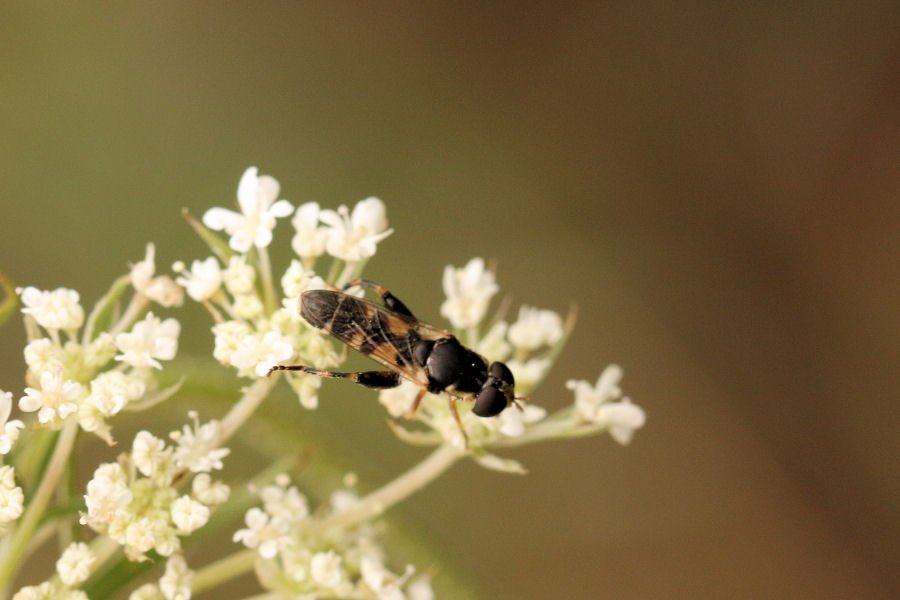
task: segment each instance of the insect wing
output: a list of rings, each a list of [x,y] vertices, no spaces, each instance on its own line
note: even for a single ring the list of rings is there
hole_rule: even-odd
[[[301,300],[301,315],[314,326],[320,328],[333,337],[384,365],[399,372],[402,376],[424,387],[428,386],[428,379],[424,369],[415,363],[413,351],[420,339],[436,339],[450,334],[421,323],[411,317],[397,313],[364,299],[329,290],[315,290],[303,293]]]

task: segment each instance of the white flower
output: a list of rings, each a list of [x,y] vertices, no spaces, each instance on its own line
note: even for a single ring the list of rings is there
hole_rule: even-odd
[[[629,443],[635,431],[645,424],[646,418],[644,410],[626,398],[620,402],[608,403],[602,407],[597,422],[606,422],[610,434],[618,443],[625,445]]]
[[[252,329],[246,323],[239,321],[233,320],[215,324],[212,328],[214,336],[214,346],[213,355],[219,362],[226,366],[231,366],[231,360],[232,356],[241,346],[242,341],[247,336],[252,334]]]
[[[128,402],[136,400],[144,394],[146,386],[142,379],[117,371],[105,371],[90,382],[91,391],[87,398],[87,402],[91,404],[98,412],[105,416],[111,416],[117,414]]]
[[[239,346],[230,356],[230,363],[240,370],[248,370],[253,369],[258,376],[265,376],[271,367],[292,357],[295,352],[288,340],[277,328],[265,333],[261,338],[257,335],[252,334],[244,336]]]
[[[171,505],[170,509],[172,520],[181,534],[186,534],[192,532],[207,523],[211,512],[207,506],[193,499],[187,494],[176,499]]]
[[[50,600],[53,593],[52,585],[48,582],[44,582],[37,586],[27,586],[22,588],[13,596],[12,600]]]
[[[394,229],[388,229],[384,202],[377,198],[371,197],[358,202],[351,213],[345,205],[340,206],[337,211],[331,210],[322,210],[319,214],[319,218],[328,228],[328,238],[326,244],[326,250],[330,255],[351,262],[374,256],[377,243],[392,234]]]
[[[434,600],[435,597],[428,575],[420,575],[412,580],[407,587],[408,600]]]
[[[163,596],[157,585],[152,583],[148,583],[141,586],[135,590],[129,595],[128,600],[163,600]]]
[[[63,367],[64,352],[48,338],[39,338],[28,343],[24,349],[24,357],[30,371],[37,376],[46,371]]]
[[[224,503],[228,498],[230,494],[230,490],[229,486],[219,481],[213,482],[211,476],[207,473],[203,472],[196,475],[192,481],[191,487],[193,496],[201,502],[209,506],[215,506]]]
[[[241,253],[247,253],[252,246],[265,247],[270,244],[277,218],[288,216],[294,209],[287,200],[276,200],[280,187],[276,179],[267,175],[259,176],[257,167],[250,167],[244,173],[239,183],[237,194],[238,203],[241,213],[222,208],[211,208],[203,216],[203,223],[212,230],[223,230],[230,235],[229,245],[234,250]]]
[[[483,424],[497,430],[503,435],[509,437],[517,437],[522,435],[525,430],[525,425],[542,420],[546,415],[546,410],[541,407],[530,404],[525,404],[521,411],[514,408],[510,408],[502,412],[494,419],[486,419],[481,422]]]
[[[622,393],[619,383],[623,375],[622,369],[617,365],[608,365],[598,378],[595,385],[591,386],[589,382],[581,380],[568,380],[565,387],[574,391],[576,412],[582,416],[586,421],[590,421],[595,408],[601,404],[619,399]]]
[[[213,296],[220,288],[222,281],[222,274],[218,260],[214,257],[209,257],[203,261],[193,260],[190,271],[182,271],[180,276],[175,280],[178,284],[184,287],[188,295],[196,301],[201,302]]]
[[[156,544],[153,549],[162,556],[170,556],[182,548],[177,534],[177,530],[171,526],[167,519],[163,518],[159,518],[155,520],[157,526],[156,539]],[[170,487],[164,491],[173,491]]]
[[[27,586],[20,589],[12,598],[12,600],[89,600],[85,592],[75,589],[69,589],[59,583],[44,582],[35,586]]]
[[[406,416],[412,408],[415,399],[421,388],[416,384],[410,381],[403,380],[400,385],[393,388],[384,389],[379,392],[379,401],[388,411],[392,417],[397,418]]]
[[[514,375],[516,384],[516,391],[521,395],[527,394],[540,382],[551,365],[549,359],[532,358],[525,361],[521,361],[513,359],[507,361],[507,365]]]
[[[19,430],[24,428],[24,423],[17,419],[8,421],[11,412],[13,396],[11,392],[5,392],[0,389],[0,454],[7,454],[19,436]]]
[[[83,310],[79,303],[79,294],[74,290],[63,288],[59,288],[53,291],[42,291],[32,287],[26,287],[21,293],[20,297],[24,306],[22,313],[32,315],[38,324],[48,330],[57,330],[61,329],[70,330],[77,329],[83,324],[84,316]]]
[[[97,467],[92,478],[87,485],[87,492],[84,496],[88,514],[82,518],[82,524],[88,524],[97,531],[105,531],[117,512],[123,509],[131,502],[134,496],[128,485],[128,479],[121,465],[117,463],[104,463]]]
[[[116,355],[115,358],[136,367],[143,367],[152,366],[160,370],[163,366],[155,359],[166,360],[171,360],[176,354],[180,329],[179,323],[173,317],[162,321],[151,313],[147,314],[144,320],[136,323],[130,332],[118,334],[115,339],[115,344],[122,354]]]
[[[124,536],[125,545],[129,546],[132,551],[141,554],[148,552],[156,546],[161,534],[166,527],[166,523],[160,519],[142,516],[135,519],[128,524],[125,529]]]
[[[261,490],[260,497],[263,501],[266,512],[273,516],[283,518],[290,522],[295,522],[305,519],[310,514],[306,497],[294,486],[287,487],[285,481],[285,485],[268,485]]]
[[[116,351],[113,335],[105,331],[98,334],[94,340],[90,342],[85,346],[81,347],[83,353],[82,356],[85,365],[96,369],[103,366],[112,359]]]
[[[563,334],[562,320],[558,314],[553,311],[524,306],[520,307],[518,320],[509,327],[508,334],[508,339],[515,347],[531,351],[535,350],[545,345],[551,346],[559,340]]]
[[[96,560],[96,556],[94,554],[85,543],[79,542],[70,544],[64,551],[56,563],[56,569],[60,578],[66,585],[71,587],[76,586],[85,581],[91,575],[91,568]]]
[[[18,403],[20,410],[27,412],[38,411],[38,421],[47,424],[56,420],[61,421],[78,410],[79,402],[83,389],[80,383],[64,379],[61,369],[53,371],[44,371],[40,377],[40,389],[25,387],[26,396],[22,397]]]
[[[506,340],[508,325],[505,321],[498,321],[492,325],[491,329],[481,337],[475,348],[478,352],[494,361],[505,361],[509,356],[512,349],[510,345]]]
[[[22,488],[16,485],[14,467],[7,465],[0,465],[0,525],[13,521],[22,515],[24,503],[24,494]]]
[[[301,262],[293,259],[281,279],[281,284],[286,297],[283,301],[292,315],[298,314],[297,307],[297,299],[301,293],[310,289],[323,289],[326,287],[323,280],[311,270],[306,270]]]
[[[164,575],[160,579],[159,584],[159,588],[166,600],[190,600],[192,593],[192,588],[194,573],[188,567],[184,558],[180,554],[171,556],[167,561]]]
[[[143,260],[132,266],[130,273],[131,282],[136,291],[165,307],[180,306],[183,301],[183,292],[168,275],[155,276],[155,246],[149,242],[146,247],[146,254]]]
[[[301,405],[306,409],[311,410],[315,410],[318,406],[318,392],[322,384],[322,378],[318,377],[296,377],[289,380],[291,386],[296,392]]]
[[[443,279],[443,288],[447,298],[441,306],[441,314],[448,319],[455,328],[466,328],[475,326],[484,318],[490,300],[499,289],[496,283],[494,273],[486,269],[482,258],[472,258],[464,268],[457,269],[449,265],[445,267]]]
[[[196,412],[192,411],[188,414],[194,421],[192,428],[185,424],[181,432],[171,432],[169,437],[177,443],[174,456],[177,466],[188,469],[193,472],[205,472],[223,468],[222,459],[230,453],[229,448],[219,448],[220,438],[220,429],[219,422],[214,420],[201,425],[198,421]]]
[[[292,247],[298,256],[306,259],[318,257],[324,253],[329,234],[328,230],[318,226],[319,222],[320,206],[315,202],[307,202],[298,207],[291,222],[297,232],[292,240]]]
[[[278,517],[271,517],[264,511],[256,506],[248,510],[245,516],[245,521],[247,528],[237,530],[233,536],[233,541],[242,543],[247,547],[252,549],[256,548],[258,553],[262,558],[271,559],[283,548],[290,543],[290,539],[287,535],[289,528],[289,524],[285,519]]]
[[[240,294],[235,296],[233,304],[233,311],[235,316],[248,321],[262,315],[264,310],[264,306],[260,298],[255,294]]]
[[[143,430],[137,433],[133,442],[131,457],[136,468],[145,476],[157,478],[161,476],[165,478],[167,474],[173,471],[172,464],[172,450],[168,448],[163,440],[154,436],[150,432]]]
[[[614,439],[621,444],[627,444],[631,439],[635,431],[644,425],[646,418],[643,409],[621,396],[621,390],[618,384],[622,376],[622,369],[616,365],[610,365],[602,373],[594,386],[583,380],[569,380],[565,386],[575,392],[575,415],[577,421],[606,426]]]
[[[44,582],[35,586],[27,586],[20,589],[12,598],[12,600],[75,600],[74,592],[68,592],[62,589],[57,589],[61,586],[55,586],[49,582]]]
[[[254,291],[254,283],[256,275],[256,271],[252,266],[247,264],[247,260],[246,256],[238,255],[230,258],[227,266],[222,273],[222,278],[228,291],[232,294],[248,294]]]
[[[408,565],[403,576],[399,577],[384,567],[380,561],[369,557],[363,557],[360,562],[360,571],[363,580],[374,593],[379,600],[406,600],[405,596],[400,588],[412,574],[414,570],[412,566]]]
[[[337,514],[348,510],[359,504],[360,500],[358,496],[350,490],[344,489],[336,489],[331,495],[329,499],[329,503],[332,514]],[[347,474],[346,477],[352,474]]]
[[[310,574],[312,579],[319,585],[328,588],[333,588],[339,585],[343,581],[342,561],[342,557],[333,550],[326,552],[319,552],[313,555],[310,564]]]

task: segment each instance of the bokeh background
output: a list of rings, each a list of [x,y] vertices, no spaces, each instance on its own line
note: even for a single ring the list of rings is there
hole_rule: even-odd
[[[479,255],[496,260],[501,288],[516,301],[565,311],[572,301],[580,307],[579,328],[535,401],[552,409],[571,401],[563,383],[570,378],[594,380],[609,361],[625,367],[624,390],[648,412],[648,424],[625,449],[606,437],[522,449],[511,454],[531,468],[526,477],[502,476],[464,464],[392,512],[441,552],[484,598],[898,598],[900,594],[900,317],[900,3],[860,2],[726,3],[412,3],[3,3],[0,7],[0,223],[0,268],[20,285],[76,287],[88,306],[155,241],[159,267],[207,255],[179,214],[232,205],[238,178],[249,164],[279,178],[285,198],[333,207],[375,194],[385,200],[396,233],[384,243],[366,273],[395,290],[421,316],[439,322],[441,269]],[[331,388],[314,418],[346,436],[363,479],[374,484],[411,466],[423,453],[394,441],[369,391]],[[22,330],[14,321],[0,329],[0,388],[22,393]],[[183,353],[210,353],[209,319],[194,306],[181,312]],[[286,223],[276,230],[275,265],[287,265],[291,229]]]

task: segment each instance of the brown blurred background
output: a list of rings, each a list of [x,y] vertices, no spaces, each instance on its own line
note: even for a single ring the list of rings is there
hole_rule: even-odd
[[[88,306],[154,240],[159,267],[207,255],[178,213],[231,205],[239,176],[251,164],[277,177],[294,205],[311,199],[332,207],[374,194],[385,200],[395,230],[366,272],[392,288],[421,316],[439,322],[442,266],[482,256],[498,260],[501,289],[519,302],[565,310],[571,300],[580,306],[580,326],[536,402],[554,409],[569,401],[566,378],[595,380],[604,364],[616,361],[625,368],[624,390],[648,411],[648,424],[625,449],[605,437],[536,447],[511,453],[532,470],[527,477],[501,476],[463,464],[394,512],[423,531],[488,598],[830,598],[896,598],[900,593],[900,317],[900,4],[893,2],[803,2],[789,3],[517,3],[285,3],[3,4],[0,8],[0,175],[0,268],[21,285],[77,287]],[[350,435],[372,483],[394,475],[423,455],[392,440],[369,391],[326,392],[321,416]],[[0,330],[0,388],[22,393],[22,326],[13,321]],[[183,311],[182,353],[210,353],[207,317],[193,306]],[[285,223],[276,232],[275,265],[287,265],[291,229]]]

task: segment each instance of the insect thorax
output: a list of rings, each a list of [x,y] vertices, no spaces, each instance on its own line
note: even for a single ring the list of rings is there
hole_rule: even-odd
[[[457,392],[463,394],[473,394],[480,390],[487,378],[487,364],[484,358],[464,346],[453,336],[435,341],[425,362],[425,367],[430,383],[430,391],[436,392],[445,391]]]

